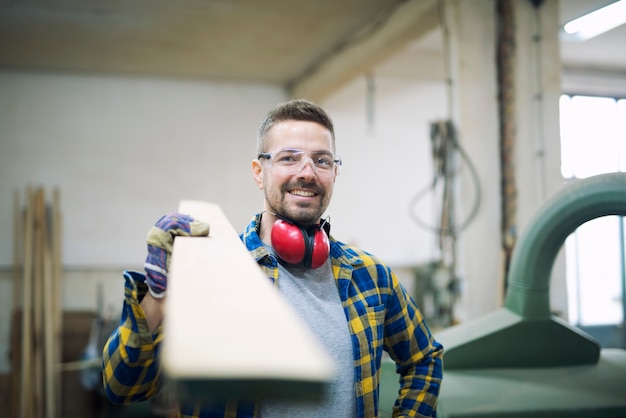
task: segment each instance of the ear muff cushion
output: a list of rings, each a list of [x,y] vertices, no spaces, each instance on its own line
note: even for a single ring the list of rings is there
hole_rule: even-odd
[[[325,263],[328,258],[330,250],[330,246],[328,236],[322,229],[316,228],[314,236],[313,245],[313,249],[311,253],[311,263],[310,268],[316,269],[320,267]]]
[[[297,226],[282,219],[277,219],[274,224],[271,231],[271,237],[272,245],[281,259],[291,264],[297,264],[301,263],[305,255],[306,249],[306,241],[303,236],[301,229]]]
[[[318,268],[325,263],[329,255],[330,247],[328,236],[326,232],[319,227],[313,227],[309,233],[303,228],[284,219],[277,219],[272,227],[271,234],[272,245],[278,256],[284,261],[290,264],[302,264],[307,268]]]

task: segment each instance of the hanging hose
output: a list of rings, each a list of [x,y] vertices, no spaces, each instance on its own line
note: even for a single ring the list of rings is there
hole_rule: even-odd
[[[601,216],[614,215],[626,216],[626,173],[613,173],[600,175],[580,180],[567,187],[548,201],[530,223],[529,228],[514,250],[508,277],[508,289],[505,307],[525,318],[542,318],[550,316],[549,286],[553,263],[567,237],[578,227],[588,221]]]
[[[481,189],[477,171],[469,157],[458,141],[457,133],[451,121],[441,121],[431,124],[430,140],[435,173],[432,182],[414,196],[409,203],[409,210],[412,220],[419,226],[439,235],[456,236],[472,222],[476,215],[480,206],[481,196]],[[427,194],[433,193],[439,183],[443,181],[442,187],[447,190],[446,200],[450,199],[450,193],[454,192],[452,182],[453,178],[457,171],[456,158],[457,152],[469,168],[471,177],[475,187],[475,198],[468,216],[459,226],[454,225],[441,225],[435,226],[424,221],[416,214],[415,207]],[[448,216],[453,216],[450,212],[451,208],[443,207],[442,211],[448,212]]]

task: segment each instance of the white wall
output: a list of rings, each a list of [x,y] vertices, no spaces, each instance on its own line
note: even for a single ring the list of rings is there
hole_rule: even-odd
[[[381,257],[390,264],[396,266],[411,266],[428,261],[435,255],[432,245],[434,238],[431,233],[422,229],[411,220],[409,203],[416,193],[432,182],[432,166],[429,133],[429,122],[442,117],[445,110],[443,88],[431,82],[392,78],[383,76],[375,76],[376,88],[373,125],[369,123],[366,116],[366,79],[359,78],[324,103],[325,108],[333,115],[336,124],[338,152],[344,160],[344,166],[338,179],[332,205],[329,212],[333,226],[333,233],[342,240],[353,243]],[[432,220],[431,206],[425,203],[422,215],[428,221]]]
[[[16,189],[23,193],[27,185],[60,188],[64,222],[63,262],[71,266],[118,266],[138,263],[144,255],[143,239],[148,228],[162,213],[175,210],[180,199],[199,199],[216,201],[225,207],[234,225],[241,229],[254,211],[262,206],[250,174],[250,162],[256,152],[255,139],[256,128],[266,109],[285,98],[283,91],[275,86],[221,84],[150,79],[94,77],[71,75],[0,73],[0,137],[3,143],[0,158],[0,210],[7,215],[13,211],[12,192]],[[11,263],[12,216],[3,216],[0,221],[0,266]]]

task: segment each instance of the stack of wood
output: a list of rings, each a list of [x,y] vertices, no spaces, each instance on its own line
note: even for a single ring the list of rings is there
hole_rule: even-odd
[[[59,417],[61,408],[61,376],[57,366],[61,361],[61,326],[62,322],[61,291],[62,274],[61,253],[61,224],[59,191],[55,189],[52,194],[52,202],[48,205],[44,189],[27,187],[24,202],[20,202],[19,192],[15,191],[14,222],[14,274],[13,279],[14,299],[14,317],[21,317],[19,321],[12,321],[20,324],[20,343],[18,349],[12,349],[12,366],[13,416],[22,418]]]

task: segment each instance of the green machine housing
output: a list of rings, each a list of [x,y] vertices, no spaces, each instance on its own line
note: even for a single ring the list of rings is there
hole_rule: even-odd
[[[589,335],[551,314],[549,298],[550,278],[554,261],[567,237],[578,227],[589,220],[608,215],[626,215],[626,173],[610,173],[583,179],[568,185],[543,205],[514,249],[507,278],[507,291],[504,307],[480,318],[443,330],[435,335],[444,346],[444,375],[438,406],[438,418],[516,417],[626,417],[626,349],[604,349]],[[383,366],[380,403],[382,414],[391,414],[398,386],[393,363],[389,362]]]

